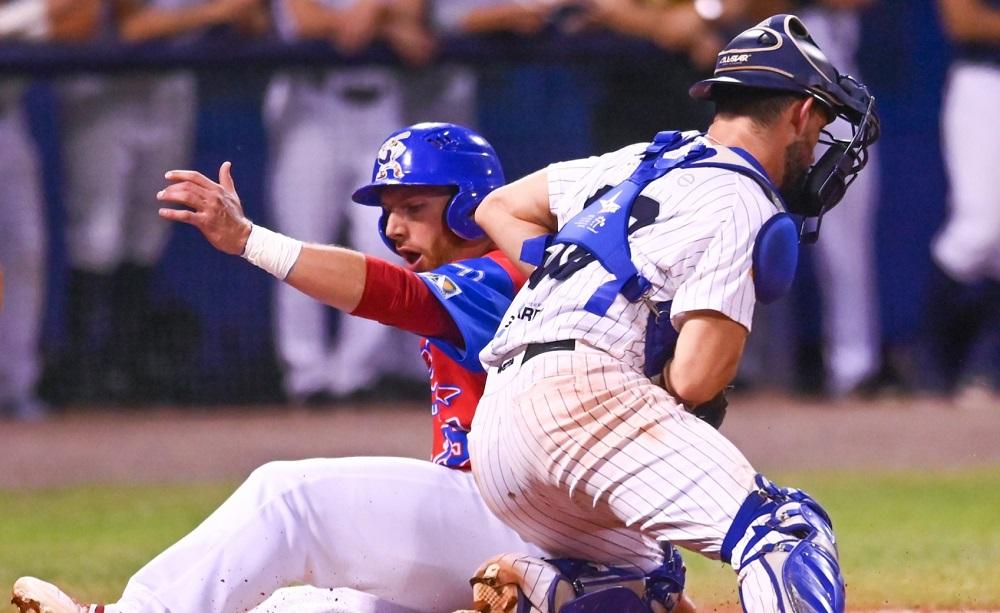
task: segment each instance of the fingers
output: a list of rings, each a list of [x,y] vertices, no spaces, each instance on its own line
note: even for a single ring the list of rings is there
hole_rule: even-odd
[[[185,223],[193,225],[197,225],[196,220],[196,213],[191,211],[176,209],[164,208],[160,208],[158,213],[161,218],[171,221]]]
[[[235,185],[231,173],[232,163],[226,160],[220,167],[219,176],[219,184],[228,192],[235,192]]]
[[[177,182],[181,182],[186,181],[202,187],[206,189],[211,189],[219,184],[214,182],[199,172],[188,170],[172,170],[165,173],[165,177],[168,181]]]
[[[186,206],[199,211],[202,211],[208,208],[214,196],[213,193],[198,185],[185,181],[168,186],[156,194],[157,199],[163,201],[172,202]]]

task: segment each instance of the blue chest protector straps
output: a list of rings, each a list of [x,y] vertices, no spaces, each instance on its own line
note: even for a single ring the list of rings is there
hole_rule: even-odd
[[[650,283],[638,271],[631,259],[631,252],[627,236],[631,209],[640,192],[650,183],[683,163],[702,157],[711,150],[698,142],[679,155],[673,157],[668,154],[692,140],[693,136],[683,138],[681,132],[659,132],[646,150],[639,165],[628,179],[614,187],[567,222],[554,237],[545,235],[524,241],[520,260],[536,266],[541,266],[546,247],[554,243],[574,244],[592,255],[615,277],[597,289],[585,305],[585,310],[599,316],[604,316],[617,295],[621,292],[631,303],[639,300],[650,288]]]
[[[724,154],[699,142],[686,147],[698,134],[670,131],[658,133],[651,144],[647,147],[638,166],[629,178],[612,188],[572,218],[554,235],[544,235],[525,240],[519,258],[530,265],[541,266],[549,246],[555,244],[572,244],[593,256],[614,277],[597,289],[585,305],[585,310],[599,316],[604,316],[619,293],[631,302],[639,301],[651,288],[649,281],[641,275],[632,260],[628,236],[631,209],[638,196],[648,184],[676,168],[717,167],[737,172],[756,181],[771,199],[780,203],[780,196],[757,162],[748,154],[736,148],[725,150]],[[787,213],[781,213],[768,220],[758,233],[753,252],[753,273],[757,298],[764,302],[771,302],[785,293],[791,284],[797,261],[798,234],[796,224]]]

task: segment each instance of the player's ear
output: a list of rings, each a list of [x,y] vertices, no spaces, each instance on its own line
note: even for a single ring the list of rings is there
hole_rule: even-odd
[[[813,107],[815,100],[809,96],[791,103],[790,112],[790,120],[796,137],[801,137],[805,135],[810,123],[813,113]]]

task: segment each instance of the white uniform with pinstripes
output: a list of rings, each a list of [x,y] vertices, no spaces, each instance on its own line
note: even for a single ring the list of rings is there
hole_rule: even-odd
[[[751,487],[755,471],[737,448],[716,430],[689,413],[642,372],[648,306],[618,297],[604,318],[583,311],[592,292],[612,277],[593,261],[564,282],[546,278],[517,295],[497,336],[481,355],[490,368],[486,391],[476,414],[470,440],[474,475],[490,508],[528,540],[558,554],[650,569],[661,563],[660,543],[667,541],[717,559],[724,536]],[[708,309],[720,312],[749,328],[755,300],[751,272],[751,247],[762,224],[779,211],[756,183],[741,174],[717,168],[677,169],[648,185],[642,194],[661,204],[655,223],[635,231],[630,238],[633,261],[653,286],[653,301],[673,300],[671,317],[677,328],[688,311]],[[633,172],[646,145],[635,145],[600,157],[557,164],[548,168],[550,206],[562,226],[601,187],[620,183]],[[544,352],[522,365],[521,353],[527,344],[577,338],[577,350]],[[525,307],[539,310],[532,318],[519,316]]]

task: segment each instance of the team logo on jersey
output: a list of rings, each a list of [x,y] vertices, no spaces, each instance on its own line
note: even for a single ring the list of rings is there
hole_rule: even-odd
[[[462,293],[461,288],[447,276],[439,273],[419,273],[429,280],[438,288],[445,299],[451,298]]]
[[[390,179],[401,180],[405,174],[398,160],[406,150],[406,146],[403,141],[411,135],[410,131],[405,131],[387,140],[381,147],[377,156],[377,161],[379,168],[375,180],[380,181]]]
[[[467,467],[470,462],[468,446],[468,437],[469,429],[462,426],[458,418],[450,418],[441,425],[442,439],[442,451],[433,457],[435,463],[451,467]]]
[[[590,263],[597,259],[587,251],[571,244],[555,243],[546,250],[547,255],[543,265],[536,268],[530,276],[527,286],[534,289],[545,276],[558,280],[565,280]],[[660,203],[648,197],[639,195],[633,204],[630,213],[630,221],[627,231],[629,235],[655,222],[660,210]],[[598,234],[606,221],[602,214],[583,216],[575,222],[583,229]],[[613,186],[605,186],[598,190],[583,204],[583,209],[596,201],[607,202],[613,202],[614,198],[604,198]],[[513,322],[512,318],[498,331],[495,338],[500,338],[505,329]]]
[[[615,192],[611,199],[603,199],[599,200],[600,210],[601,213],[615,213],[621,209],[621,205],[616,202],[618,197],[621,195],[621,192]]]
[[[442,408],[447,408],[451,406],[453,400],[462,394],[462,389],[456,386],[442,385],[433,382],[431,391],[432,395],[432,403],[431,412],[432,416],[438,415]]]

